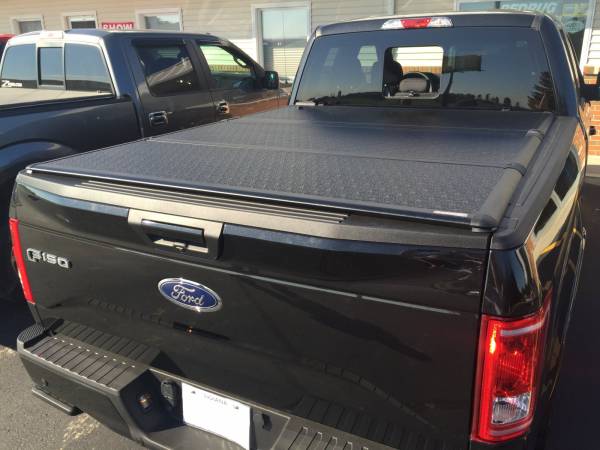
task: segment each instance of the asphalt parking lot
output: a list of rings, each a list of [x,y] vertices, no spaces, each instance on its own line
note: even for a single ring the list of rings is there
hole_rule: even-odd
[[[584,219],[588,234],[586,253],[579,293],[574,310],[561,377],[557,387],[554,413],[551,421],[550,450],[578,449],[582,450],[599,448],[597,433],[598,415],[597,406],[600,402],[600,360],[598,353],[600,342],[597,320],[600,315],[600,302],[597,278],[600,253],[600,177],[589,179],[584,192]],[[116,434],[85,414],[74,417],[67,416],[32,396],[30,381],[15,352],[15,343],[18,332],[32,323],[27,306],[21,303],[0,303],[0,398],[2,402],[0,409],[0,449],[130,449],[141,448],[134,443]]]
[[[103,426],[86,414],[70,417],[62,413],[31,395],[31,383],[15,351],[15,343],[17,334],[32,323],[27,306],[21,303],[4,303],[0,303],[0,398],[2,402],[0,409],[0,449],[44,449],[48,450],[69,449],[112,449],[116,450],[141,448],[131,441],[120,436]]]

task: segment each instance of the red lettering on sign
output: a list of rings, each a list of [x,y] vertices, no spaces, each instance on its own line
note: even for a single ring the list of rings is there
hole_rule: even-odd
[[[134,22],[132,21],[122,21],[118,22],[102,22],[100,27],[104,30],[133,30],[134,28]]]

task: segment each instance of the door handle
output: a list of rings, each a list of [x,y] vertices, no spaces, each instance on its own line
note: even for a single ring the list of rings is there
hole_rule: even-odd
[[[218,113],[221,114],[229,114],[230,112],[230,110],[228,102],[224,100],[220,100],[222,101],[219,101],[216,108]]]
[[[130,210],[128,217],[128,223],[137,233],[145,243],[163,251],[174,252],[184,255],[216,259],[218,256],[223,225],[222,223],[202,220],[193,218],[136,210]]]
[[[168,124],[168,115],[167,111],[159,111],[155,112],[152,112],[148,114],[149,121],[152,126],[157,126],[164,125]]]

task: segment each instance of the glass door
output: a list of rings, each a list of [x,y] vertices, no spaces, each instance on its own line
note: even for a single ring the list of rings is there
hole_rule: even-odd
[[[259,15],[261,30],[261,40],[263,64],[266,70],[273,70],[277,71],[283,86],[292,84],[302,56],[309,34],[309,12],[307,7],[287,7],[283,8],[269,8],[260,10]]]

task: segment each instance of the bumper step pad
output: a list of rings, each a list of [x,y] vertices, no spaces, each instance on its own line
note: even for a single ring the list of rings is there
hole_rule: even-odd
[[[161,396],[161,382],[168,382],[180,386],[182,382],[196,384],[177,376],[153,369],[145,362],[160,352],[120,338],[106,335],[88,328],[71,324],[67,327],[63,325],[49,328],[35,325],[23,331],[17,339],[17,349],[23,363],[34,383],[37,396],[62,410],[83,410],[114,430],[151,448],[205,449],[216,448],[239,449],[237,445],[211,434],[183,423],[179,393],[176,406]],[[272,410],[263,406],[243,401],[251,407],[252,420],[251,439],[253,449],[326,450],[375,450],[391,448],[303,418]],[[152,408],[142,409],[139,400],[141,394],[148,394],[153,400]],[[219,395],[228,395],[198,384],[201,389],[212,391]],[[124,353],[141,357],[142,361],[124,356]],[[55,332],[66,328],[67,334]],[[100,343],[101,347],[90,344],[94,341]]]
[[[79,341],[62,335],[49,336],[41,340],[27,349],[31,355],[70,373],[96,383],[105,387],[119,390],[134,380],[144,372],[146,368],[137,366],[132,362],[128,361],[117,355],[104,352],[100,353]]]

